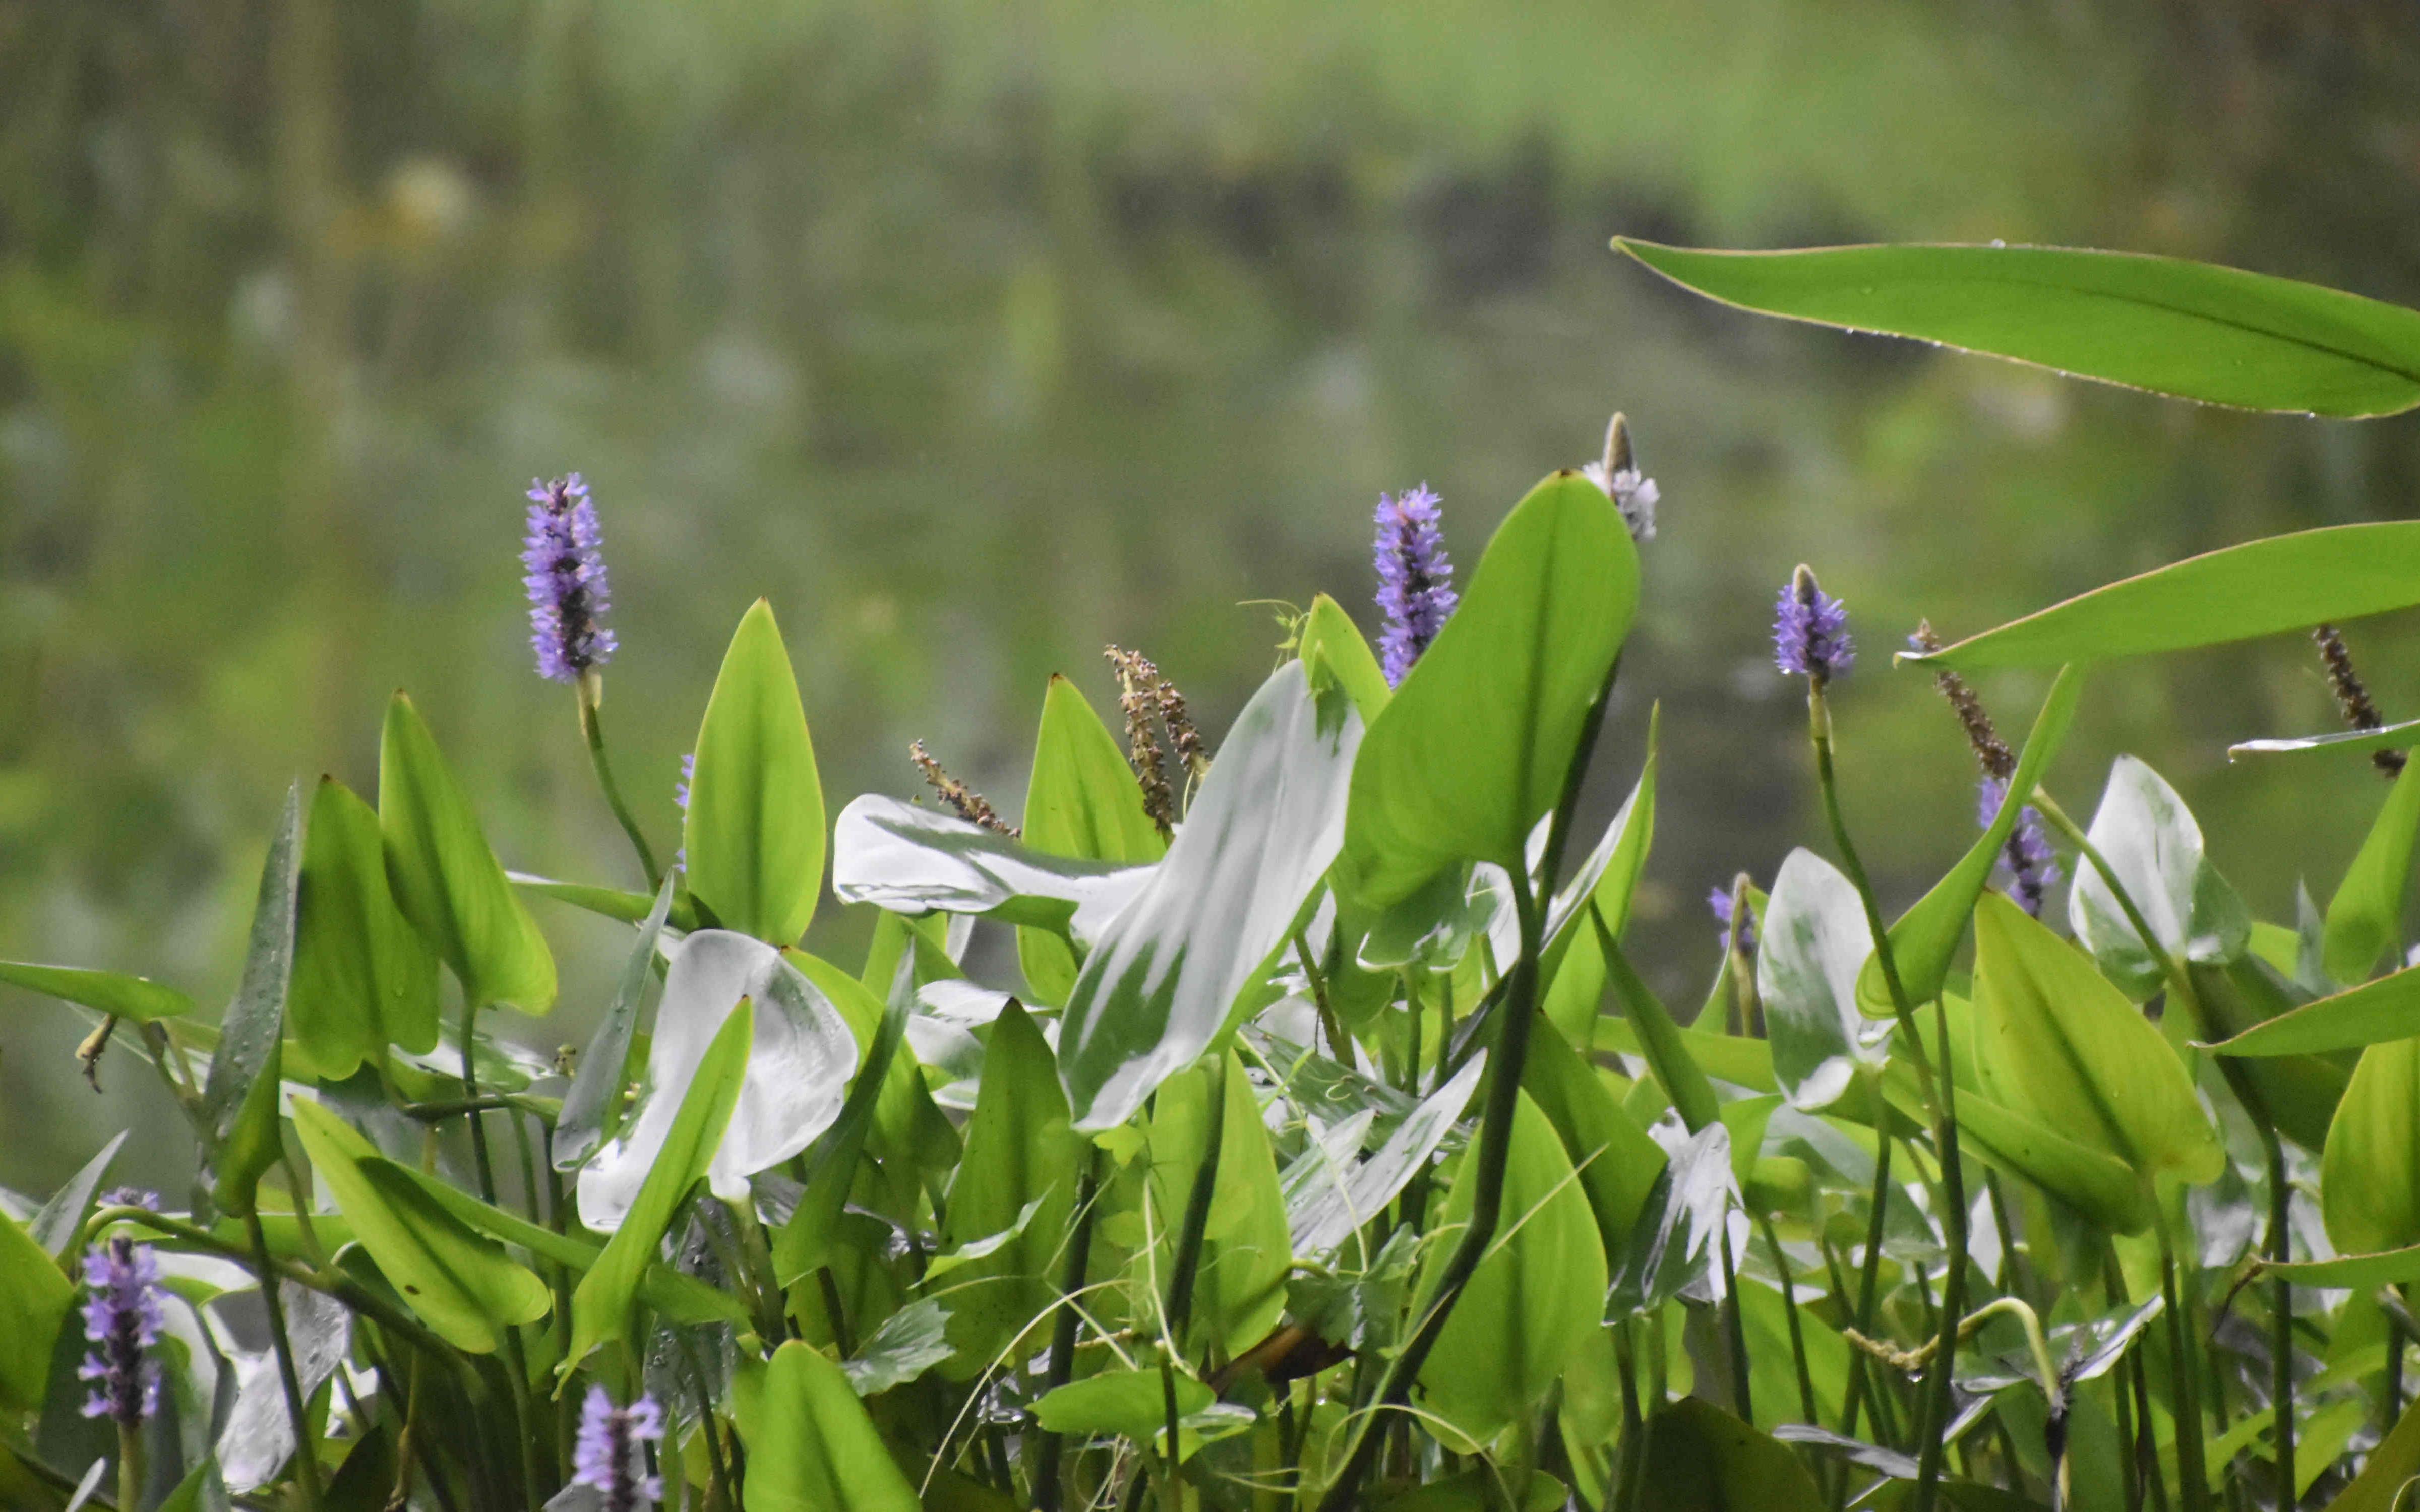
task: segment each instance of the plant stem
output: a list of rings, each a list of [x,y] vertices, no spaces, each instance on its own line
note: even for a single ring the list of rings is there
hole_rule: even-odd
[[[2180,1487],[2180,1502],[2186,1512],[2209,1512],[2210,1497],[2204,1457],[2202,1413],[2197,1372],[2194,1369],[2190,1335],[2183,1318],[2177,1264],[2165,1211],[2156,1221],[2161,1251],[2162,1281],[2170,1352],[2170,1382]]]
[[[1733,1382],[1734,1410],[1742,1422],[1755,1423],[1748,1358],[1739,1300],[1737,1280],[1727,1213],[1719,1241],[1719,1256],[1725,1290],[1724,1322]]]
[[[117,1426],[119,1456],[117,1469],[118,1507],[133,1512],[140,1507],[145,1476],[143,1459],[141,1424],[120,1421]]]
[[[1817,1402],[1799,1315],[1794,1294],[1794,1280],[1770,1215],[1760,1218],[1766,1242],[1772,1253],[1779,1277],[1801,1399],[1803,1421],[1809,1424],[1820,1424]]]
[[[1865,1256],[1861,1267],[1856,1312],[1858,1332],[1873,1336],[1879,1288],[1878,1280],[1890,1184],[1891,1139],[1887,1130],[1888,1107],[1883,1101],[1879,1075],[1869,1070],[1865,1072],[1870,1099],[1885,1127],[1879,1131]],[[1881,1418],[1880,1386],[1872,1381],[1872,1366],[1860,1356],[1852,1355],[1853,1372],[1848,1384],[1840,1431],[1844,1437],[1854,1438],[1862,1397],[1869,1392],[1876,1396],[1875,1414],[1878,1425]],[[1839,1489],[1845,1497],[1845,1476]]]
[[[1088,1270],[1093,1225],[1096,1211],[1100,1156],[1097,1146],[1088,1146],[1086,1163],[1078,1192],[1076,1217],[1061,1288],[1062,1297],[1054,1321],[1046,1390],[1055,1390],[1071,1381],[1080,1319],[1073,1300],[1083,1288]],[[1038,1437],[1031,1489],[1036,1512],[1059,1512],[1063,1492],[1059,1469],[1063,1442],[1060,1434],[1045,1431]]]
[[[1222,1150],[1226,1107],[1226,1060],[1223,1054],[1209,1060],[1207,1098],[1210,1122],[1202,1155],[1192,1180],[1172,1265],[1166,1316],[1171,1353],[1181,1353],[1190,1320],[1196,1282]],[[1176,1449],[1172,1437],[1170,1451],[1172,1464]]]
[[[321,1501],[318,1463],[308,1429],[307,1406],[295,1360],[275,1270],[256,1207],[245,1214],[262,1295],[295,1443],[294,1458],[304,1509],[317,1509]]]
[[[584,676],[580,682],[578,699],[581,727],[592,765],[609,807],[633,846],[651,892],[661,886],[661,874],[649,845],[622,795],[611,769],[601,725],[601,680]]]
[[[2293,1369],[2293,1308],[2290,1281],[2282,1273],[2274,1278],[2272,1304],[2273,1397],[2276,1465],[2279,1481],[2278,1506],[2291,1509],[2297,1499]],[[2274,1132],[2263,1131],[2271,1193],[2269,1248],[2272,1259],[2281,1264],[2291,1261],[2289,1213],[2291,1195],[2282,1148]]]
[[[465,1103],[474,1106],[467,1115],[481,1197],[493,1207],[498,1200],[487,1143],[483,1114],[475,1109],[479,1100],[473,1059],[474,1032],[478,1005],[476,998],[465,992],[461,1015],[459,1076]]]

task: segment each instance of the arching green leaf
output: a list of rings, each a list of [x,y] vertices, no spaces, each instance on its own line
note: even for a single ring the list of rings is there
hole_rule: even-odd
[[[2406,764],[2326,910],[2322,963],[2331,978],[2354,983],[2366,979],[2381,956],[2396,947],[2400,939],[2415,838],[2420,838],[2420,764]]]
[[[146,1022],[191,1013],[194,1002],[185,993],[145,978],[110,972],[18,962],[0,962],[0,981],[134,1021]]]
[[[822,886],[826,847],[825,810],[816,761],[792,666],[769,605],[760,598],[745,614],[728,648],[699,732],[685,822],[687,886],[721,925],[779,947],[795,944],[811,921]]]
[[[279,1103],[283,1031],[294,962],[302,817],[299,787],[289,790],[263,867],[241,979],[220,1026],[220,1036],[202,1091],[203,1115],[210,1120],[216,1136],[211,1196],[220,1207],[238,1216],[251,1211],[258,1179],[282,1154]]]
[[[1304,619],[1298,651],[1307,673],[1315,688],[1330,678],[1351,699],[1365,724],[1374,720],[1393,696],[1379,661],[1357,628],[1337,602],[1325,593],[1315,596]]]
[[[1541,962],[1542,1011],[1582,1052],[1594,1049],[1593,1033],[1606,983],[1606,962],[1586,909],[1591,903],[1616,942],[1623,938],[1653,837],[1661,705],[1651,709],[1645,761],[1638,779],[1602,839],[1558,894],[1550,909],[1548,941]]]
[[[1633,1233],[1668,1162],[1664,1149],[1623,1111],[1595,1071],[1550,1024],[1534,1026],[1522,1087],[1556,1132],[1575,1167],[1595,1220],[1599,1240],[1610,1272],[1623,1266]]]
[[[2330,1240],[2340,1253],[2380,1252],[2420,1244],[2420,1040],[2405,1039],[2371,1045],[2363,1052],[2327,1133],[2320,1166],[2321,1211]]]
[[[1170,1216],[1157,1234],[1163,1246],[1157,1273],[1165,1277],[1175,1256],[1178,1228],[1205,1153],[1212,1117],[1221,1118],[1217,1166],[1193,1291],[1192,1314],[1184,1344],[1188,1355],[1199,1356],[1206,1346],[1223,1358],[1240,1354],[1264,1336],[1283,1314],[1292,1258],[1286,1208],[1266,1131],[1243,1065],[1231,1049],[1222,1071],[1211,1062],[1161,1085],[1149,1126],[1150,1174],[1156,1211]]]
[[[299,1074],[340,1081],[392,1041],[418,1054],[432,1050],[438,1041],[439,992],[436,961],[427,943],[397,909],[390,887],[379,817],[370,806],[333,778],[323,777],[312,801],[302,862],[298,933],[287,1023]]]
[[[2217,1054],[2243,1057],[2323,1055],[2420,1035],[2420,968],[2405,968],[2342,993],[2310,1002],[2209,1047]]]

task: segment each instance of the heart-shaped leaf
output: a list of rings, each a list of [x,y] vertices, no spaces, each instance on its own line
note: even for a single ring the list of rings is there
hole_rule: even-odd
[[[2176,792],[2151,767],[2130,755],[2114,761],[2103,797],[2087,833],[2149,928],[2160,949],[2176,962],[2223,963],[2241,954],[2248,944],[2251,920],[2235,892],[2205,859],[2201,829]],[[2162,964],[2146,946],[2096,867],[2082,866],[2070,892],[2070,927],[2112,980],[2137,1000],[2147,998],[2165,982]]]

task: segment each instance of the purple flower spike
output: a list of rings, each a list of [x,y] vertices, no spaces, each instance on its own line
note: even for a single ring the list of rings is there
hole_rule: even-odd
[[[1383,494],[1375,513],[1376,535],[1374,557],[1379,582],[1377,603],[1387,619],[1380,640],[1384,673],[1391,687],[1400,683],[1442,628],[1458,601],[1439,528],[1439,498],[1424,485],[1391,498]]]
[[[2048,889],[2062,874],[2037,810],[2029,805],[2022,810],[1997,862],[1997,870],[2009,878],[2010,894],[2029,915],[2039,918]],[[2005,779],[1986,775],[1981,780],[1978,792],[1978,823],[1988,829],[2007,797],[2008,784]]]
[[[1712,888],[1708,896],[1709,907],[1718,925],[1718,941],[1728,952],[1730,946],[1734,908],[1732,889],[1718,886]],[[1753,913],[1740,924],[1740,948],[1744,953],[1754,954],[1758,941]]]
[[[79,1379],[95,1387],[81,1412],[88,1418],[109,1417],[127,1427],[140,1424],[156,1411],[160,1385],[159,1366],[147,1354],[164,1325],[160,1300],[160,1276],[153,1247],[120,1237],[95,1245],[84,1259],[84,1276],[88,1294],[84,1310],[86,1337],[95,1347],[79,1368]]]
[[[615,1407],[602,1386],[592,1386],[585,1398],[574,1450],[574,1484],[588,1486],[600,1492],[605,1512],[628,1512],[661,1502],[661,1477],[646,1474],[641,1443],[661,1442],[664,1422],[659,1403],[644,1394],[628,1408]]]
[[[1786,674],[1806,675],[1820,685],[1848,672],[1854,661],[1854,643],[1848,633],[1845,605],[1821,591],[1811,569],[1802,564],[1781,592],[1777,602],[1775,633],[1776,665]]]
[[[601,528],[585,482],[576,472],[555,480],[533,483],[522,562],[531,608],[532,639],[539,675],[554,681],[576,685],[588,671],[607,663],[616,647],[615,637],[599,623],[610,603],[608,577],[601,554]]]

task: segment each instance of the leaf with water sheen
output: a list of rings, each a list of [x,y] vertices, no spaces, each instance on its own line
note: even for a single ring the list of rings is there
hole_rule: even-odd
[[[817,764],[792,666],[768,603],[759,598],[743,616],[725,655],[698,734],[685,825],[687,887],[722,926],[781,947],[796,943],[812,919],[821,887],[826,848],[825,810]]]
[[[1504,519],[1479,563],[1458,609],[1373,723],[1354,767],[1345,841],[1346,870],[1364,901],[1378,906],[1406,896],[1445,868],[1474,859],[1522,867],[1530,827],[1559,800],[1575,750],[1631,625],[1638,593],[1637,553],[1611,499],[1577,473],[1562,472],[1543,481]]]
[[[1482,1049],[1399,1122],[1370,1159],[1355,1163],[1314,1145],[1301,1159],[1299,1175],[1290,1166],[1287,1203],[1291,1247],[1305,1259],[1323,1260],[1380,1213],[1439,1149],[1475,1093],[1487,1057]],[[1375,1110],[1366,1109],[1350,1117],[1366,1133],[1375,1121]]]
[[[2087,833],[2167,956],[2178,962],[2226,962],[2242,953],[2249,942],[2250,919],[2239,897],[2205,858],[2202,831],[2179,795],[2148,764],[2130,755],[2114,761],[2104,793]],[[2089,949],[2109,978],[2139,1002],[2165,984],[2160,962],[2147,948],[2098,869],[2086,862],[2070,890],[2070,924],[2076,940]]]
[[[323,777],[313,797],[301,866],[298,935],[287,1022],[299,1070],[317,1079],[342,1080],[390,1042],[418,1053],[434,1049],[439,1036],[439,987],[435,956],[395,903],[387,872],[379,815],[369,805],[334,779]]]
[[[2415,838],[2420,838],[2420,763],[2411,763],[2397,776],[2385,801],[2325,912],[2322,962],[2329,975],[2339,981],[2357,982],[2367,978],[2380,957],[2397,946],[2407,900]]]
[[[1238,715],[1169,853],[1088,957],[1063,1016],[1057,1060],[1078,1129],[1098,1131],[1125,1122],[1161,1081],[1194,1063],[1225,1027],[1238,996],[1287,937],[1338,852],[1346,825],[1346,793],[1362,733],[1358,717],[1341,695],[1314,696],[1297,662],[1280,666]]]
[[[1873,938],[1858,891],[1843,873],[1814,853],[1802,848],[1792,851],[1777,872],[1761,926],[1755,967],[1759,995],[1763,1005],[1776,1077],[1792,1106],[1809,1113],[1830,1105],[1843,1096],[1859,1066],[1879,1067],[1885,1057],[1890,1026],[1870,1025],[1857,1008],[1856,992],[1861,968],[1873,951]]]
[[[739,1432],[748,1451],[745,1512],[919,1512],[922,1504],[866,1412],[842,1366],[801,1340],[783,1343],[766,1368],[760,1389],[740,1396]]]
[[[1765,252],[1697,251],[1618,237],[1613,245],[1685,288],[1739,308],[1854,331],[1902,336],[2177,397],[2239,408],[2352,418],[2399,413],[2420,404],[2420,313],[2321,285],[2173,257],[2083,249],[1942,244],[1865,245]]]

